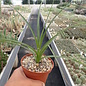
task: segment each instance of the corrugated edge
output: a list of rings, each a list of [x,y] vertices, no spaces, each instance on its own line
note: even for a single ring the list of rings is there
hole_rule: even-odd
[[[20,48],[20,46],[16,46],[12,51],[7,61],[7,63],[5,67],[3,69],[0,75],[0,86],[4,86],[8,79],[10,75],[12,68],[13,67],[16,56]],[[23,38],[24,38],[27,27],[27,24],[25,24],[24,29],[21,33],[18,39],[18,41],[22,42]],[[29,22],[31,15],[32,14],[29,14],[27,22],[28,21]]]
[[[62,58],[56,58],[55,57],[56,62],[57,62],[60,69],[60,71],[62,75],[64,82],[66,86],[75,86],[73,81],[66,66]],[[53,50],[55,54],[59,56],[60,57],[61,57],[61,55],[54,41],[51,43],[51,45]],[[52,38],[51,33],[50,35],[49,28],[47,32],[48,33],[46,33],[49,39]],[[45,22],[41,13],[41,20],[43,23],[43,27],[45,24]],[[46,29],[46,28],[45,27],[45,29]]]

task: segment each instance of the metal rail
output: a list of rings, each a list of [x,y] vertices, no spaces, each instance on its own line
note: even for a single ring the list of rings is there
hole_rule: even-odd
[[[66,66],[62,58],[56,58],[55,59],[60,69],[60,71],[62,75],[64,82],[66,86],[75,86],[73,81]],[[61,57],[61,55],[54,41],[51,43],[51,45],[53,50],[56,56],[57,55],[60,57]],[[46,35],[47,33],[47,35],[49,39],[53,37],[51,35],[48,28]],[[45,24],[45,22],[41,13],[41,20],[43,23],[43,27]],[[46,29],[46,28],[45,27],[45,29]]]

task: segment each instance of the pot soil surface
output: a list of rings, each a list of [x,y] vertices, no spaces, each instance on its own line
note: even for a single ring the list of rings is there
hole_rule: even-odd
[[[52,70],[53,64],[52,66],[51,60],[50,60],[47,58],[42,59],[40,62],[38,63],[36,63],[35,58],[34,59],[33,55],[29,56],[27,56],[27,57],[23,59],[22,64],[23,62],[23,67],[24,67],[30,71],[33,72],[41,72],[39,73],[44,72],[46,72],[50,70],[51,68]],[[45,56],[41,57],[43,58]]]

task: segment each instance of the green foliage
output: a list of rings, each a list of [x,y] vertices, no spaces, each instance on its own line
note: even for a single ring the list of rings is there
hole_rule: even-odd
[[[8,34],[6,34],[6,29],[4,29],[3,33],[2,31],[0,32],[4,34],[0,34],[0,36],[5,38],[8,39],[13,40],[17,40],[17,35],[14,35],[14,37],[12,31]],[[7,48],[12,47],[13,48],[15,46],[9,43],[4,43],[1,45],[5,47],[3,48]]]
[[[78,84],[80,84],[81,86],[82,80],[78,78],[77,77],[75,83]]]
[[[0,73],[1,71],[5,65],[7,61],[8,55],[3,52],[2,51],[1,49],[0,52]]]

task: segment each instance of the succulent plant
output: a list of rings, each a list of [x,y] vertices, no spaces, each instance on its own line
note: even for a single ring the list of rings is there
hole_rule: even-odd
[[[64,62],[67,64],[69,64],[69,61]]]
[[[78,75],[76,74],[75,73],[72,77],[74,81],[78,78]]]
[[[83,76],[86,78],[86,75]]]
[[[86,74],[86,67],[83,67],[82,69]]]
[[[68,58],[64,57],[66,58],[62,58],[66,61],[68,61]]]
[[[67,69],[71,72],[75,70],[72,68]]]
[[[76,62],[75,62],[74,66],[77,70],[79,68],[79,64]]]
[[[72,72],[70,72],[71,76],[73,76],[75,74],[72,70]]]
[[[84,75],[86,73],[83,71],[80,72]]]
[[[86,78],[82,75],[83,76],[80,76],[81,81],[82,79],[82,84],[84,84],[86,82]]]
[[[70,68],[72,66],[70,64],[66,64],[68,65],[66,66]]]
[[[76,68],[75,73],[80,73],[81,70],[77,69]]]
[[[81,86],[82,80],[78,78],[77,77],[75,83],[78,84],[80,84]]]
[[[78,73],[78,75],[77,73],[78,77],[82,76],[82,73]]]
[[[71,59],[71,64],[74,64],[76,62],[72,60]]]

